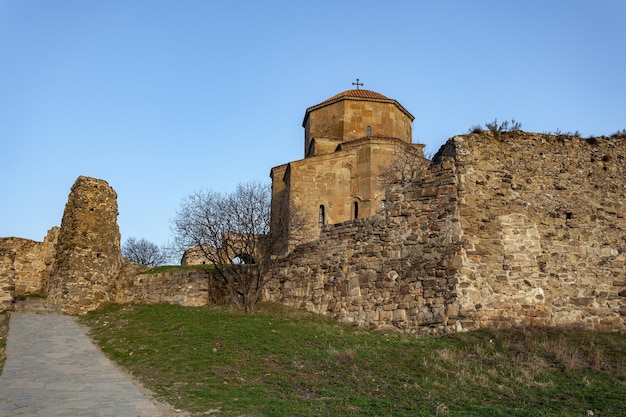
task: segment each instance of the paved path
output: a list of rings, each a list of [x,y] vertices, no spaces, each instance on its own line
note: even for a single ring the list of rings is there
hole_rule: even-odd
[[[0,417],[13,417],[91,417],[108,416],[115,417],[162,416],[158,408],[125,376],[117,370],[99,349],[95,347],[71,316],[21,313],[11,313],[10,324],[6,353],[7,359],[0,380]]]

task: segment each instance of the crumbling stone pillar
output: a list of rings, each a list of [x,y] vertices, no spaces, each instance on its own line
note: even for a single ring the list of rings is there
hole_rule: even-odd
[[[56,256],[48,285],[48,301],[60,305],[63,311],[69,313],[85,313],[115,299],[115,285],[122,266],[122,260],[119,229],[117,223],[118,208],[116,192],[103,180],[81,176],[75,182],[68,197],[58,238]]]
[[[48,232],[43,242],[40,257],[41,261],[43,265],[43,269],[41,274],[40,291],[41,294],[47,294],[48,290],[50,273],[55,262],[57,243],[60,230],[59,226],[53,226]]]

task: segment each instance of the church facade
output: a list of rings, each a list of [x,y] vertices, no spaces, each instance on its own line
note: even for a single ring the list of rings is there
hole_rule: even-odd
[[[371,216],[385,205],[385,187],[380,180],[380,175],[404,152],[418,152],[422,155],[423,145],[412,143],[412,124],[414,117],[397,101],[370,90],[354,89],[345,91],[306,109],[303,122],[304,134],[304,158],[272,168],[270,174],[272,181],[272,233],[277,233],[283,242],[282,251],[286,252],[297,244],[315,240],[323,226]]]

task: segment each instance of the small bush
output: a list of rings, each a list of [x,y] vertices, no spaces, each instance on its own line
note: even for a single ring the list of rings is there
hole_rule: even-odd
[[[516,132],[521,130],[522,124],[514,119],[511,119],[511,121],[506,121],[499,123],[496,117],[493,122],[485,124],[486,128],[498,139],[501,139],[501,133],[508,132]]]
[[[484,130],[483,129],[480,125],[473,125],[468,129],[468,133],[473,134],[478,134],[483,133]]]
[[[568,131],[569,132],[563,132],[559,129],[558,128],[554,135],[571,138],[574,137],[579,137],[581,136],[579,131],[572,132]]]
[[[610,136],[612,138],[626,138],[626,129],[622,129],[617,131]]]

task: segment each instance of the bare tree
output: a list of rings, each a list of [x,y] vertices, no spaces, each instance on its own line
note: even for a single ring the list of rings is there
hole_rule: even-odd
[[[224,282],[233,302],[248,312],[253,310],[260,297],[267,278],[267,273],[280,240],[278,236],[270,235],[270,217],[271,195],[269,186],[254,182],[237,186],[232,194],[223,194],[210,191],[203,191],[192,194],[183,201],[172,222],[172,227],[177,245],[182,248],[196,247],[210,263],[214,264],[213,273],[216,277]]]
[[[156,244],[150,242],[145,239],[137,239],[130,236],[122,246],[122,254],[131,262],[147,266],[154,266],[161,265],[167,262],[168,258],[167,251],[158,247]]]
[[[422,175],[423,171],[431,162],[423,156],[421,149],[414,146],[408,146],[393,159],[389,165],[382,169],[379,178],[380,185],[386,189],[394,185],[399,185],[404,186],[414,182]]]

